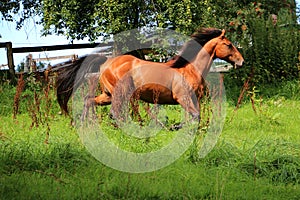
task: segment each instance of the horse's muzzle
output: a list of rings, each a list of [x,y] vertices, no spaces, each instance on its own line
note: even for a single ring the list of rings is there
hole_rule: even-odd
[[[240,68],[242,67],[244,63],[244,59],[243,59],[241,60],[240,60],[234,63],[234,67],[235,69]]]

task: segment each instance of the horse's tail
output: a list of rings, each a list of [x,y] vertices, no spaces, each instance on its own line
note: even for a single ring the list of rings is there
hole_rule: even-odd
[[[100,65],[104,63],[107,59],[107,57],[102,56],[94,54],[94,55],[85,56],[78,59],[74,61],[69,61],[62,64],[58,64],[59,68],[63,68],[62,69],[58,74],[56,87],[57,89],[56,93],[57,95],[57,100],[61,109],[67,114],[68,114],[68,102],[73,93],[83,82],[85,78],[85,75],[88,73],[98,72],[100,68]]]

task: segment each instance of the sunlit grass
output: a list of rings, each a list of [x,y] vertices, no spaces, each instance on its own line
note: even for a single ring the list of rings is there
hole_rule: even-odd
[[[215,148],[203,159],[195,158],[195,147],[193,146],[172,164],[162,169],[148,173],[134,174],[117,171],[102,164],[89,154],[79,137],[77,128],[71,126],[70,119],[62,115],[54,114],[58,111],[50,113],[49,121],[50,126],[49,137],[46,144],[47,130],[47,125],[41,122],[38,127],[30,128],[32,120],[24,108],[14,121],[11,114],[0,114],[0,199],[300,199],[300,123],[300,103],[296,92],[292,96],[284,95],[283,89],[277,89],[279,94],[271,97],[265,95],[258,99],[255,104],[256,110],[255,114],[249,99],[245,98],[245,101],[238,110],[234,112],[235,106],[230,102],[228,103],[227,118],[222,133]],[[136,148],[134,142],[139,141],[137,151],[152,142],[151,148],[159,147],[172,137],[168,132],[161,133],[155,140],[123,138],[119,129],[112,125],[109,117],[102,117],[102,122],[107,130],[112,130],[110,138],[124,144],[124,148]],[[297,86],[290,85],[291,90],[297,91]],[[171,114],[175,115],[174,108],[168,108]],[[11,98],[5,97],[3,101],[9,102]],[[2,110],[7,110],[4,104]]]

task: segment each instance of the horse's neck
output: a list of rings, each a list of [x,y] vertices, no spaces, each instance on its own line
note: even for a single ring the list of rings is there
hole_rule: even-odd
[[[209,72],[211,66],[213,61],[214,54],[214,50],[210,51],[207,51],[205,47],[205,45],[199,52],[194,60],[191,62],[190,67],[192,67],[194,71],[195,70],[197,74],[199,74],[203,77],[205,78]]]

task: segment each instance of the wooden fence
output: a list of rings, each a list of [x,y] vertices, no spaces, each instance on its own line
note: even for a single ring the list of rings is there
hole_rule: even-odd
[[[9,69],[9,72],[12,78],[15,78],[16,75],[15,70],[13,55],[17,53],[29,53],[33,52],[50,51],[62,50],[73,49],[79,49],[90,48],[101,47],[112,46],[114,42],[104,43],[93,43],[73,44],[61,45],[45,46],[25,47],[19,47],[13,48],[11,42],[3,42],[5,43],[0,43],[0,48],[6,48],[7,52],[7,65]]]

